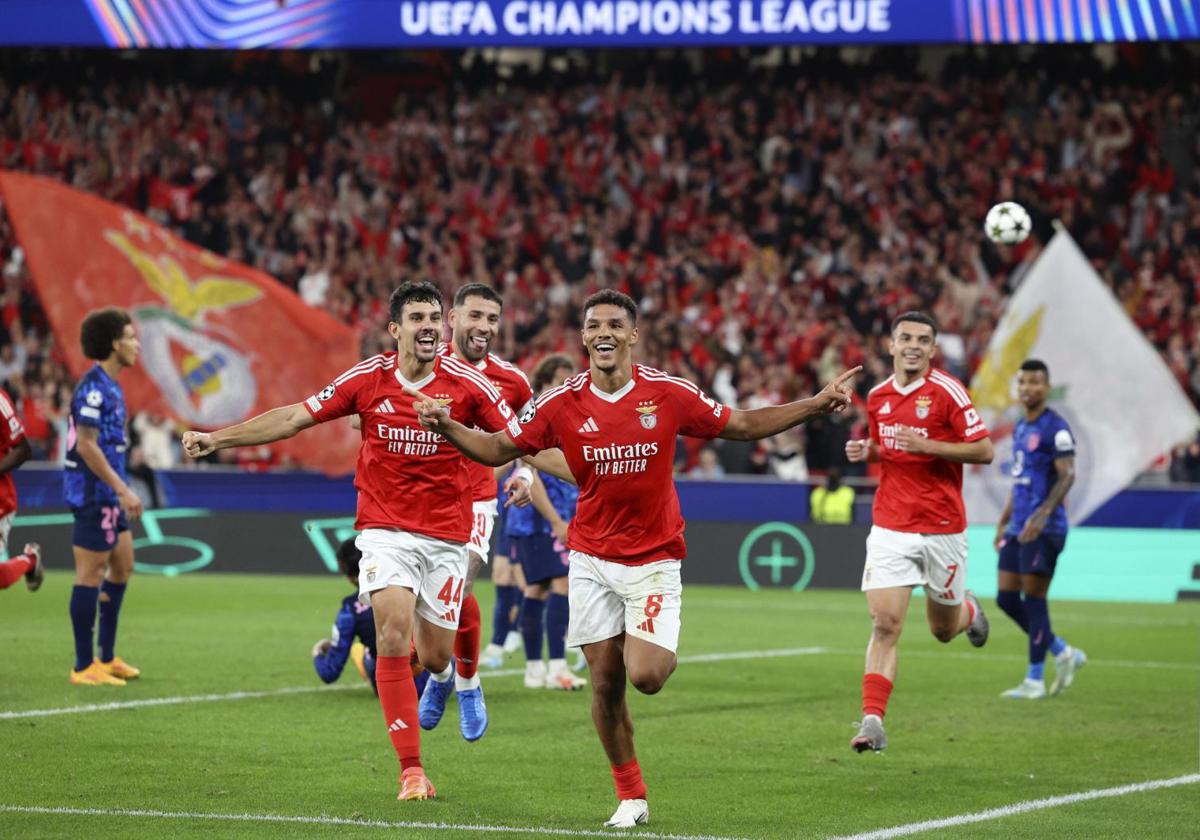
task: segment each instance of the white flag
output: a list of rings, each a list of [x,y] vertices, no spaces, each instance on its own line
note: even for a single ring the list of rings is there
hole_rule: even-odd
[[[992,337],[986,355],[970,385],[974,403],[990,428],[997,455],[991,465],[967,467],[963,491],[971,523],[996,523],[1011,490],[1010,478],[1012,431],[1023,410],[1015,395],[1015,377],[1023,360],[1038,358],[1050,368],[1051,393],[1047,403],[1070,423],[1076,442],[1076,480],[1067,501],[1070,522],[1082,521],[1173,446],[1194,436],[1200,424],[1199,416],[1155,348],[1141,334],[1065,230],[1057,232],[1007,304],[1006,314]]]

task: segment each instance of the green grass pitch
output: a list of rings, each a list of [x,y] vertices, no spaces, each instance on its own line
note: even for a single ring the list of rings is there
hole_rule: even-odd
[[[571,694],[526,690],[516,675],[484,679],[492,727],[483,741],[469,745],[459,737],[453,700],[441,727],[423,738],[425,764],[440,793],[435,802],[397,803],[397,768],[376,700],[350,666],[338,688],[279,694],[278,689],[318,687],[308,651],[325,634],[348,585],[336,578],[193,574],[173,579],[137,576],[124,603],[118,650],[145,675],[125,688],[70,687],[69,575],[57,572],[36,595],[19,586],[0,593],[0,744],[0,837],[438,837],[520,837],[531,830],[596,831],[615,806],[611,777],[591,724],[588,691]],[[1009,701],[998,695],[1023,677],[1025,637],[992,605],[992,639],[979,651],[962,639],[941,646],[925,630],[921,599],[916,599],[901,643],[900,672],[887,720],[890,748],[880,755],[850,752],[868,621],[861,593],[818,591],[791,593],[693,587],[686,590],[680,667],[660,696],[631,695],[639,755],[650,791],[651,825],[632,834],[766,838],[833,837],[975,812],[1031,800],[1197,773],[1200,737],[1200,603],[1145,605],[1051,602],[1055,628],[1092,658],[1068,693],[1045,701]],[[1200,785],[1188,785],[1060,806],[917,835],[929,838],[1171,838],[1200,835]],[[220,820],[165,815],[186,814],[291,816],[488,826],[495,830]],[[114,702],[262,691],[268,696],[19,717],[14,712]],[[700,655],[774,651],[784,655],[686,660]],[[489,631],[492,588],[481,581],[479,595]],[[102,813],[29,813],[28,808],[96,809]],[[154,815],[112,814],[112,809],[142,809]],[[519,653],[505,668],[522,667]]]

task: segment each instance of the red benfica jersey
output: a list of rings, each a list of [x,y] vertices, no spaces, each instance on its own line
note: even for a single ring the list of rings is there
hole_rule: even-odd
[[[442,403],[454,420],[491,431],[508,428],[511,433],[519,433],[519,424],[497,390],[477,370],[452,358],[436,356],[433,371],[419,382],[409,382],[397,371],[395,352],[374,356],[348,370],[303,404],[319,423],[357,413],[361,418],[361,442],[354,483],[359,495],[355,529],[382,528],[406,531],[462,543],[470,538],[472,518],[471,487],[463,456],[444,437],[421,427],[405,387],[417,389]]]
[[[489,353],[487,357],[474,367],[484,375],[501,395],[514,414],[518,415],[524,412],[533,398],[531,386],[525,374],[517,367]],[[466,467],[472,481],[473,501],[491,501],[497,497],[497,484],[494,468],[466,459]],[[439,355],[454,357],[453,351],[449,344],[440,344]]]
[[[25,432],[21,421],[8,395],[0,388],[0,457],[7,453],[25,437]],[[17,511],[17,496],[11,470],[0,476],[0,517]]]
[[[516,444],[530,454],[549,448],[560,447],[580,488],[576,515],[569,523],[569,548],[624,565],[638,565],[665,559],[683,559],[686,554],[683,519],[672,475],[676,436],[680,434],[707,439],[718,437],[728,423],[732,410],[710,399],[693,384],[641,365],[635,365],[631,381],[616,394],[607,394],[592,385],[589,371],[568,379],[561,387],[545,392],[523,416]]]
[[[896,430],[902,425],[911,427],[928,439],[951,442],[973,442],[988,437],[988,431],[972,404],[967,390],[956,378],[938,369],[932,370],[902,389],[891,376],[870,391],[867,402],[871,439],[879,443],[882,459],[882,469],[879,487],[874,499],[873,520],[880,527],[903,532],[945,534],[965,531],[966,521],[962,492],[962,465],[933,456],[912,454],[894,449]]]

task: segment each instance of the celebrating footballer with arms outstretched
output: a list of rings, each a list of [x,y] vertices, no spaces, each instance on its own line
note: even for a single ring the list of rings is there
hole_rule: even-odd
[[[274,409],[248,421],[210,433],[188,431],[182,438],[187,455],[197,458],[219,449],[267,443],[291,436],[318,423],[358,414],[362,438],[355,475],[358,503],[359,590],[373,608],[376,625],[376,683],[387,729],[401,766],[400,800],[423,800],[436,795],[421,763],[417,701],[410,662],[410,642],[413,638],[421,664],[443,683],[453,678],[452,653],[467,576],[467,547],[473,525],[471,479],[461,454],[438,435],[422,427],[407,391],[424,388],[441,412],[482,428],[520,430],[516,418],[499,392],[476,368],[436,351],[443,332],[442,298],[436,287],[423,282],[400,286],[390,297],[388,331],[397,343],[397,351],[376,355],[347,370],[323,390],[299,403]]]
[[[593,689],[592,718],[612,768],[619,804],[606,826],[629,827],[649,821],[646,790],[634,749],[631,720],[625,698],[626,678],[645,695],[659,692],[675,668],[681,605],[680,560],[685,557],[684,524],[671,475],[676,435],[751,440],[772,436],[816,416],[846,408],[851,398],[850,380],[858,369],[843,373],[812,398],[743,412],[717,403],[692,383],[631,361],[638,340],[636,303],[623,293],[606,289],[591,296],[584,304],[582,337],[590,368],[540,396],[515,429],[511,423],[493,435],[474,430],[445,413],[429,390],[412,388],[422,425],[450,440],[468,456],[487,465],[502,465],[520,456],[560,447],[580,488],[576,515],[568,527],[570,612],[567,645],[582,647],[589,664]]]

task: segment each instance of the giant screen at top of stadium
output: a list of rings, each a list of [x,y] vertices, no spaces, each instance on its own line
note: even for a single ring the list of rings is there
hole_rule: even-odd
[[[959,43],[1054,43],[1200,39],[1200,25],[1195,0],[6,0],[0,45],[79,45],[122,48],[259,48],[537,46],[590,46],[594,47],[750,44]]]

